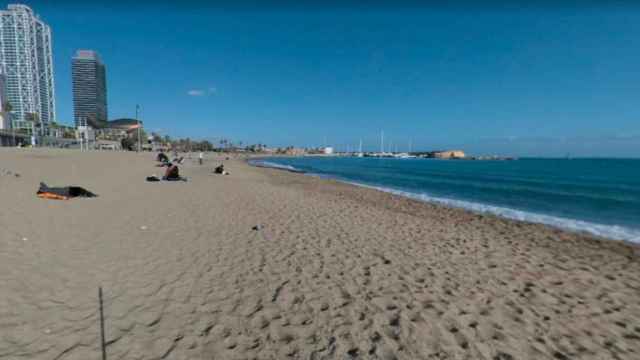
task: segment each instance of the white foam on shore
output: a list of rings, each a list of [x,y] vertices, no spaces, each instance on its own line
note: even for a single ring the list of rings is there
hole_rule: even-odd
[[[601,237],[632,242],[635,243],[640,243],[640,230],[625,227],[616,225],[607,225],[572,219],[536,213],[468,201],[444,198],[431,196],[423,193],[416,193],[389,188],[369,185],[348,181],[346,182],[354,185],[373,189],[406,197],[421,201],[441,204],[447,206],[466,209],[474,212],[483,213],[488,213],[515,220],[537,223],[541,223],[546,225],[575,232],[586,232]]]
[[[248,163],[253,166],[271,168],[290,171],[295,172],[304,172],[292,166],[280,164],[268,161],[260,160],[249,160]]]
[[[539,223],[566,230],[577,232],[586,232],[597,236],[611,239],[627,241],[640,244],[640,230],[614,225],[599,224],[585,221],[554,216],[519,210],[474,202],[432,196],[425,193],[419,193],[378,186],[371,185],[347,180],[323,174],[307,173],[309,175],[332,179],[358,186],[377,190],[425,202],[435,203],[439,204],[468,210],[479,213],[488,213],[515,220],[528,222]],[[302,172],[292,166],[279,164],[267,161],[250,161],[251,165],[267,167],[297,172]]]

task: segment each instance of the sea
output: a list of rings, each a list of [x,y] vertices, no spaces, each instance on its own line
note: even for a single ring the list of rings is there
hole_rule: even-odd
[[[489,213],[512,219],[546,224],[555,227],[577,232],[585,232],[606,238],[640,243],[640,159],[557,159],[525,158],[514,160],[449,160],[414,158],[405,159],[391,158],[332,157],[277,157],[252,160],[253,165],[270,167],[338,180],[419,200],[463,208],[480,213]]]

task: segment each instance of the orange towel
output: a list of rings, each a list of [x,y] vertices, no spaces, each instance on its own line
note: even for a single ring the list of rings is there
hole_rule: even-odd
[[[38,197],[47,199],[62,200],[68,200],[69,198],[70,197],[60,195],[58,194],[47,192],[38,192],[37,195]]]

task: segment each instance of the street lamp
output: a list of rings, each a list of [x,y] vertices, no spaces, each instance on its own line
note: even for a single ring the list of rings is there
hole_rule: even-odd
[[[138,152],[142,151],[141,150],[141,129],[139,117],[139,111],[140,107],[139,104],[136,104],[136,119],[138,127],[137,131],[138,143]]]

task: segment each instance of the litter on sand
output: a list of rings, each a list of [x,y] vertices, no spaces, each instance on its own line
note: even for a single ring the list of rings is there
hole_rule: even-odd
[[[0,169],[0,175],[3,176],[9,176],[16,177],[16,178],[20,177],[20,174],[12,171],[10,170],[4,169]]]

